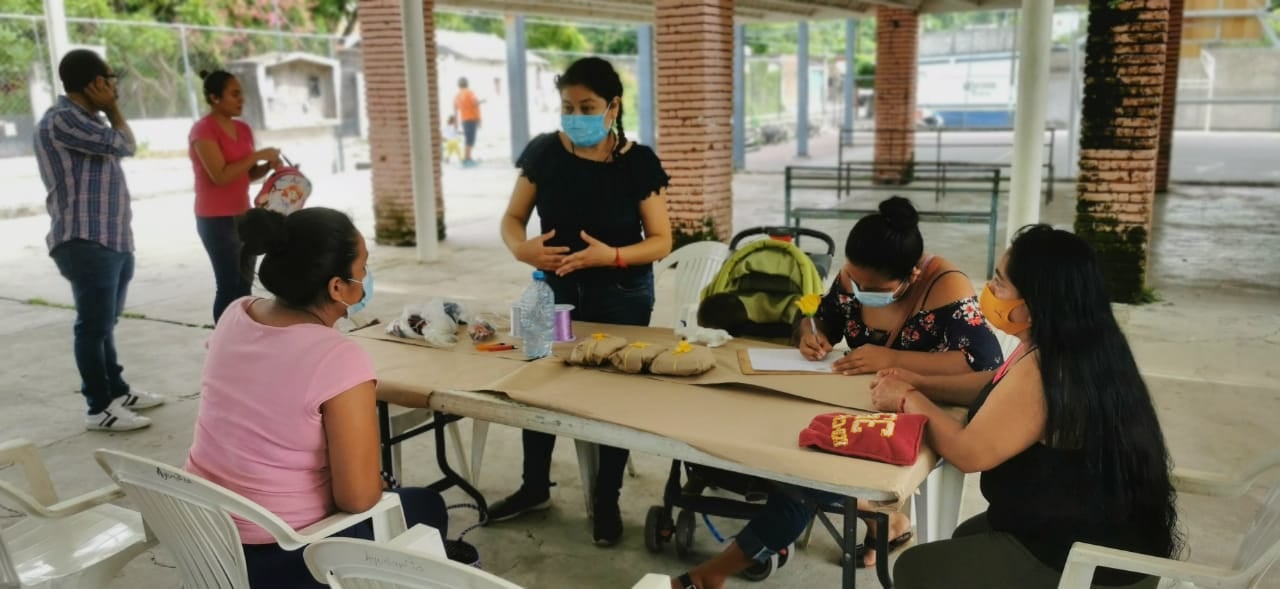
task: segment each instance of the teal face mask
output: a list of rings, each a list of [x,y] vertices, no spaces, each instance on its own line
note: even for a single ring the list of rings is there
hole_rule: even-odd
[[[608,136],[608,130],[604,124],[605,115],[562,114],[562,129],[575,146],[584,148],[598,145]]]
[[[865,307],[875,308],[887,306],[895,302],[901,289],[901,285],[892,291],[884,292],[867,292],[861,291],[853,280],[849,280],[850,291],[857,300]]]
[[[361,282],[351,278],[345,279],[351,282],[355,282],[362,285],[363,294],[360,300],[353,304],[347,304],[347,316],[351,315],[365,309],[372,296],[374,288],[374,282],[372,273],[366,267],[365,271],[366,275]]]

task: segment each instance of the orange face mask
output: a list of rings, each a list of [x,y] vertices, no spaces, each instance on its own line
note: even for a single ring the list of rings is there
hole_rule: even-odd
[[[1011,335],[1017,335],[1027,330],[1031,325],[1030,321],[1020,322],[1014,322],[1010,317],[1013,310],[1026,304],[1023,299],[1005,300],[997,298],[987,285],[981,293],[979,301],[981,310],[993,327]]]

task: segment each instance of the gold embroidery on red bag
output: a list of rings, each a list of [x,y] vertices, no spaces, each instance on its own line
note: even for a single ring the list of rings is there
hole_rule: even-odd
[[[864,427],[873,428],[878,425],[882,426],[881,432],[881,436],[887,438],[893,437],[898,414],[878,413],[864,416],[855,416],[852,424],[850,428],[851,433],[861,433]]]
[[[890,438],[894,436],[898,414],[877,413],[868,415],[856,415],[840,414],[833,416],[831,424],[831,440],[834,447],[839,448],[849,445],[849,435],[862,433],[864,426],[870,430],[880,425],[880,436],[886,438]]]

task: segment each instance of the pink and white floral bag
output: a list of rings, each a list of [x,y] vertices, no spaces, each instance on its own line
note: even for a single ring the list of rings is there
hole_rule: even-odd
[[[278,168],[264,183],[262,188],[254,201],[255,207],[268,209],[286,215],[293,213],[303,208],[312,191],[311,183],[298,167],[281,154],[281,160],[285,165]]]

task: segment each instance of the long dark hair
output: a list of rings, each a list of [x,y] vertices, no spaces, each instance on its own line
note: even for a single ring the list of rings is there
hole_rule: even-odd
[[[352,279],[351,267],[358,255],[358,232],[348,216],[338,211],[322,207],[309,207],[286,216],[266,209],[252,209],[241,218],[238,228],[245,252],[254,255],[265,255],[258,269],[258,276],[264,287],[289,306],[303,308],[325,300],[329,282],[333,277]]]
[[[1104,492],[1118,501],[1119,516],[1126,514],[1157,542],[1158,556],[1174,556],[1180,549],[1174,490],[1170,479],[1171,462],[1153,403],[1130,348],[1114,317],[1100,264],[1088,243],[1074,234],[1045,225],[1030,225],[1019,230],[1008,251],[1007,278],[1025,301],[1031,317],[1030,343],[1039,349],[1039,362],[1048,411],[1045,438],[1051,447],[1083,451],[1094,479],[1103,485]]]
[[[623,125],[623,107],[622,102],[623,86],[619,75],[610,62],[598,57],[586,57],[573,62],[555,81],[557,92],[571,86],[582,86],[605,99],[607,109],[614,99],[618,99],[618,113],[613,129],[618,137],[612,155],[615,159],[620,155],[627,141]]]
[[[846,258],[857,266],[872,270],[889,279],[907,280],[923,254],[923,239],[918,227],[919,215],[912,203],[907,199],[897,195],[880,202],[878,212],[863,217],[851,229],[846,240],[845,249]]]

